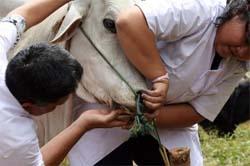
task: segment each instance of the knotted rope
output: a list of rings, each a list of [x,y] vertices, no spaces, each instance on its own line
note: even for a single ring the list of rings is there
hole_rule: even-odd
[[[113,70],[118,76],[129,88],[133,93],[135,95],[136,105],[136,113],[135,117],[134,126],[130,129],[131,135],[131,136],[136,137],[136,136],[149,134],[153,136],[157,141],[159,145],[159,150],[166,166],[170,166],[170,165],[166,150],[162,145],[160,139],[157,129],[155,121],[149,122],[147,120],[144,116],[143,114],[145,111],[146,110],[144,105],[142,102],[141,97],[141,93],[134,90],[132,86],[129,83],[119,72],[108,60],[106,57],[100,50],[91,39],[89,36],[81,26],[79,27],[82,33],[87,39],[90,43],[104,60]]]

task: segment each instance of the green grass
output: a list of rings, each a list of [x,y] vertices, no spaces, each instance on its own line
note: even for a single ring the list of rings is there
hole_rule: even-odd
[[[69,163],[67,159],[65,159],[62,164],[59,165],[61,166],[69,166]]]
[[[210,132],[209,134],[204,131],[201,127],[199,131],[201,144],[204,157],[204,165],[207,166],[250,166],[250,121],[248,122],[243,124],[238,127],[237,128],[235,132],[232,136],[218,137],[214,131]],[[69,165],[67,161],[63,161],[65,162],[61,165],[63,166],[67,166]]]
[[[200,138],[202,146],[202,149],[204,157],[204,162],[205,166],[250,166],[250,122],[247,122],[247,123],[240,125],[232,136],[218,137],[215,132],[212,132],[208,134],[202,129],[200,127]]]

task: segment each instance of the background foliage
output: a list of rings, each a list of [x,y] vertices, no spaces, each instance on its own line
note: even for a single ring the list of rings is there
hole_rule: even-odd
[[[232,136],[227,136],[221,137],[217,136],[216,131],[210,131],[209,133],[205,132],[200,126],[199,131],[201,144],[204,157],[204,165],[207,166],[250,166],[250,121],[249,121],[237,127],[236,131],[235,132]],[[63,166],[69,166],[68,162],[65,160],[62,165]]]
[[[245,123],[238,126],[234,134],[231,136],[228,135],[224,137],[218,137],[215,130],[208,133],[206,132],[205,132],[201,127],[199,131],[203,154],[204,156],[204,162],[205,166],[250,166],[250,122]]]

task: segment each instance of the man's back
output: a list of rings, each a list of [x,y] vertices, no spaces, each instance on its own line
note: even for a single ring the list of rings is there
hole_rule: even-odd
[[[0,165],[18,165],[22,166],[33,165],[43,165],[41,154],[39,148],[38,141],[35,130],[35,125],[29,114],[22,107],[19,103],[10,92],[7,87],[5,81],[5,73],[6,67],[8,62],[6,57],[6,53],[16,40],[16,36],[17,32],[16,28],[12,23],[1,22],[0,25],[0,95],[0,131],[1,135],[0,142]]]

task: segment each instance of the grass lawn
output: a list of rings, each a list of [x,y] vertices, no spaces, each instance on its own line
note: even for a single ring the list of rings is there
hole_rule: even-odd
[[[250,166],[250,121],[248,122],[243,124],[239,126],[236,130],[235,134],[231,136],[219,137],[217,136],[215,132],[207,133],[200,127],[199,133],[200,135],[200,141],[201,141],[204,158],[204,165],[207,166]],[[61,165],[63,166],[67,166],[69,165],[66,161]]]
[[[212,132],[208,135],[205,131],[200,128],[200,138],[202,146],[202,148],[204,156],[204,162],[205,166],[250,166],[250,121],[239,126],[238,127],[235,132],[232,136],[226,136],[222,138],[217,136],[215,132]]]

